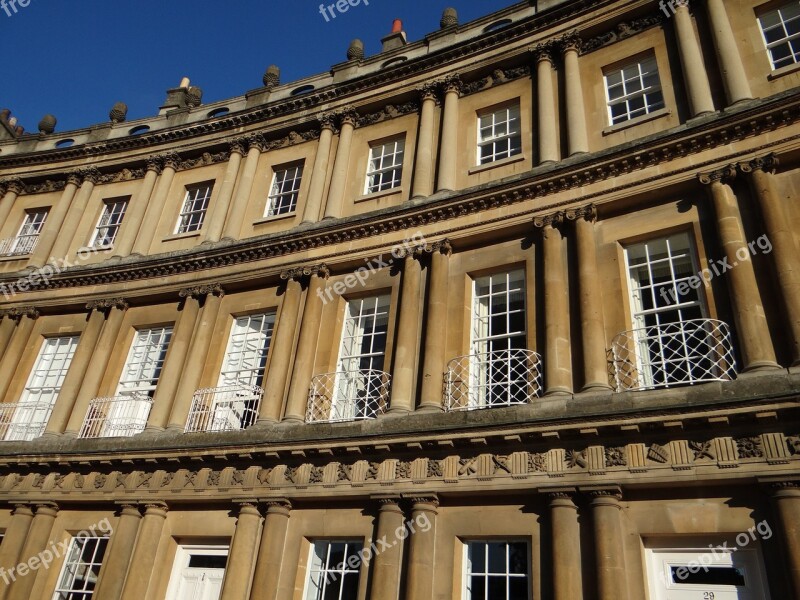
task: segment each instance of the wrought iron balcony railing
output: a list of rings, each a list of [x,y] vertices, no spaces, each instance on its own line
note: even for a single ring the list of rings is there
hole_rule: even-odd
[[[149,396],[138,395],[122,395],[114,397],[98,398],[91,401],[79,435],[80,438],[130,437],[141,432],[145,429],[153,401]]]
[[[729,328],[725,322],[709,319],[698,319],[641,328],[620,333],[612,341],[613,368],[617,391],[652,389],[707,382],[733,380],[736,375],[734,351]]]
[[[34,402],[20,402],[18,403],[6,403],[0,404],[0,440],[9,441],[29,441],[41,436],[44,432],[53,408],[52,403]]]
[[[540,396],[542,391],[542,358],[535,352],[524,349],[507,349],[458,357],[449,362],[446,375],[445,410],[449,411],[499,407],[529,403],[535,398]]]
[[[26,235],[0,240],[0,256],[23,256],[32,254],[35,249],[39,239],[39,235]]]
[[[195,392],[185,428],[185,433],[206,432],[216,432],[242,430],[254,424],[258,417],[263,391],[260,387],[252,385],[237,384],[223,387],[200,389]]]
[[[310,387],[307,409],[306,422],[334,422],[373,419],[386,411],[388,405],[390,382],[390,375],[382,371],[369,369],[342,371],[318,375],[313,378]]]

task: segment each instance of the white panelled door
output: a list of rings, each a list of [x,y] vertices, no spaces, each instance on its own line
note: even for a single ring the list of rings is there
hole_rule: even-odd
[[[228,548],[223,546],[180,546],[177,552],[167,597],[168,600],[218,600],[221,594],[222,586],[228,554]]]

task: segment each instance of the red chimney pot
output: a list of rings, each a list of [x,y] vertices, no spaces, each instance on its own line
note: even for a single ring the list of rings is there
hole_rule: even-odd
[[[398,33],[402,31],[402,20],[400,19],[395,19],[393,22],[392,33]]]

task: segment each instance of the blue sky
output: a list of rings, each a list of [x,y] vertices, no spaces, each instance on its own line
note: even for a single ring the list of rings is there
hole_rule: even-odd
[[[107,121],[110,108],[117,100],[129,104],[128,120],[156,114],[168,88],[176,86],[184,75],[204,90],[204,103],[235,96],[260,86],[265,68],[273,62],[281,67],[283,83],[328,70],[332,64],[343,62],[350,39],[362,38],[368,55],[380,52],[380,38],[389,33],[393,18],[401,18],[410,41],[421,39],[425,34],[437,30],[442,10],[449,5],[458,9],[461,23],[516,3],[512,0],[368,0],[327,23],[319,11],[319,0],[217,0],[31,0],[29,5],[10,17],[0,8],[0,49],[4,72],[0,82],[0,108],[10,108],[28,132],[35,132],[41,116],[50,112],[58,117],[57,131],[65,131]]]

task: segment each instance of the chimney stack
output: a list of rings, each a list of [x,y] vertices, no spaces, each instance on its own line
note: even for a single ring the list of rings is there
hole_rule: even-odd
[[[395,19],[393,23],[392,30],[390,34],[382,39],[382,52],[385,52],[406,46],[407,42],[406,34],[403,30],[402,25],[402,21],[399,19]]]

